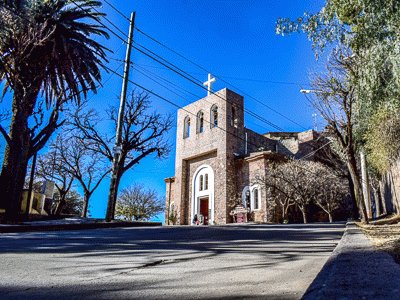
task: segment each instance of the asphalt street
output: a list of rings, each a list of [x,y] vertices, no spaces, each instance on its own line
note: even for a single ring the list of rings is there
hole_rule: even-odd
[[[79,299],[83,298],[96,299],[254,299],[300,299],[319,272],[341,238],[345,224],[310,224],[308,225],[255,225],[195,227],[191,226],[174,227],[123,228],[71,231],[19,233],[0,234],[0,299]]]

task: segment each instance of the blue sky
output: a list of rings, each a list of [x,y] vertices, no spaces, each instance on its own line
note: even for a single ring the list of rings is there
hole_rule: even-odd
[[[303,95],[299,93],[300,87],[307,87],[310,72],[320,70],[322,61],[316,61],[306,36],[301,33],[283,37],[275,35],[275,22],[280,17],[295,18],[302,15],[304,11],[317,12],[322,6],[324,1],[286,0],[166,0],[122,1],[108,0],[126,16],[136,10],[136,26],[149,35],[226,81],[217,80],[212,89],[218,90],[227,87],[245,96],[245,107],[287,131],[300,131],[313,128],[312,111]],[[172,72],[134,50],[132,54],[132,60],[137,69],[131,70],[130,79],[169,99],[180,106],[184,106],[206,95],[206,91]],[[125,174],[119,190],[135,182],[157,190],[161,195],[165,196],[165,184],[163,179],[174,175],[175,141],[176,127],[167,136],[173,148],[168,158],[161,161],[150,157]],[[207,72],[201,69],[155,43],[136,30],[134,41],[148,48],[192,75],[202,82],[207,79]],[[90,95],[90,104],[103,112],[110,105],[118,105],[121,86],[121,78],[104,73],[102,78],[106,82],[96,95]],[[105,213],[109,182],[106,178],[91,200],[90,210],[93,217],[103,217]],[[101,10],[107,14],[107,19],[124,32],[128,32],[128,21],[122,17],[105,2]],[[125,45],[112,34],[109,40],[103,41],[106,46],[113,51],[108,57],[123,60],[125,55]],[[176,116],[177,108],[152,96],[152,110]],[[246,126],[260,133],[277,130],[258,120],[246,115]],[[167,90],[139,73],[138,69],[143,72],[166,79],[175,84],[167,84],[173,92]],[[109,67],[122,74],[121,63],[110,59]],[[268,109],[265,104],[296,122],[294,123]],[[112,28],[105,20],[106,25]]]

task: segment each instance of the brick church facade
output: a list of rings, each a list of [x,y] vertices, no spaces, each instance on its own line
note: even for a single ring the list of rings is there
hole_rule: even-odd
[[[269,222],[269,217],[267,211],[266,190],[256,180],[257,176],[262,176],[271,161],[281,159],[288,156],[299,157],[310,151],[309,142],[315,140],[317,134],[311,130],[299,133],[279,132],[274,132],[261,135],[249,129],[244,126],[244,100],[242,96],[230,90],[225,88],[178,110],[176,144],[175,176],[165,179],[166,185],[166,224],[173,224],[190,225],[196,217],[202,216],[205,224],[224,224],[233,222],[231,211],[237,203],[242,203],[250,212],[251,220],[258,222]]]

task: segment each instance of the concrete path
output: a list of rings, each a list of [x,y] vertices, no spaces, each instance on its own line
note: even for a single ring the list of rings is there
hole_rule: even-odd
[[[344,229],[344,224],[312,224],[308,225],[255,225],[233,226],[187,227],[119,228],[75,231],[18,233],[0,234],[0,289],[2,299],[78,299],[82,298],[97,299],[241,299],[249,298],[299,299],[319,272],[340,239]]]
[[[384,252],[376,250],[371,242],[355,224],[349,224],[342,239],[329,260],[307,291],[303,298],[304,299],[400,299],[400,265],[396,263],[390,255]]]

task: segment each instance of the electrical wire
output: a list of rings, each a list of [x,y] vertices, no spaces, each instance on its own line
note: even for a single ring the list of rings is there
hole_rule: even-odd
[[[222,76],[218,76],[214,74],[215,77],[219,79],[223,82],[231,86],[240,92],[249,97],[270,110],[282,117],[296,125],[300,126],[301,128],[306,129],[306,128],[297,122],[279,112],[273,108],[269,106],[263,102],[250,95],[244,91],[235,86],[228,82],[223,79]],[[190,59],[186,57],[169,47],[163,43],[152,37],[139,28],[138,27],[134,28],[140,33],[153,41],[163,47],[175,54],[206,72],[211,74],[211,72],[202,66]],[[272,83],[287,84],[296,85],[298,84],[293,82],[271,81],[265,81],[264,82]]]
[[[139,44],[135,43],[147,51],[148,51],[154,55],[149,54],[135,46],[132,45],[133,48],[152,59],[168,68],[172,71],[188,80],[206,90],[208,89],[202,85],[198,80],[194,78],[190,79],[191,75],[173,64],[169,62],[154,52],[147,48]],[[285,131],[281,127],[264,118],[256,113],[249,110],[243,107],[243,109],[250,115],[258,119],[268,125],[280,131]],[[118,38],[125,43],[127,43],[124,38],[119,35],[102,22],[98,20],[95,20],[100,24],[110,31],[114,35]],[[211,94],[215,95],[228,103],[228,100],[221,97],[214,92]],[[82,9],[82,6],[77,3],[73,0],[71,0],[76,6]],[[92,7],[96,12],[100,13],[96,8],[92,6]],[[101,18],[108,20],[109,23],[112,23],[104,16]],[[184,73],[186,76],[182,75],[180,72]],[[124,34],[125,38],[127,36]]]

